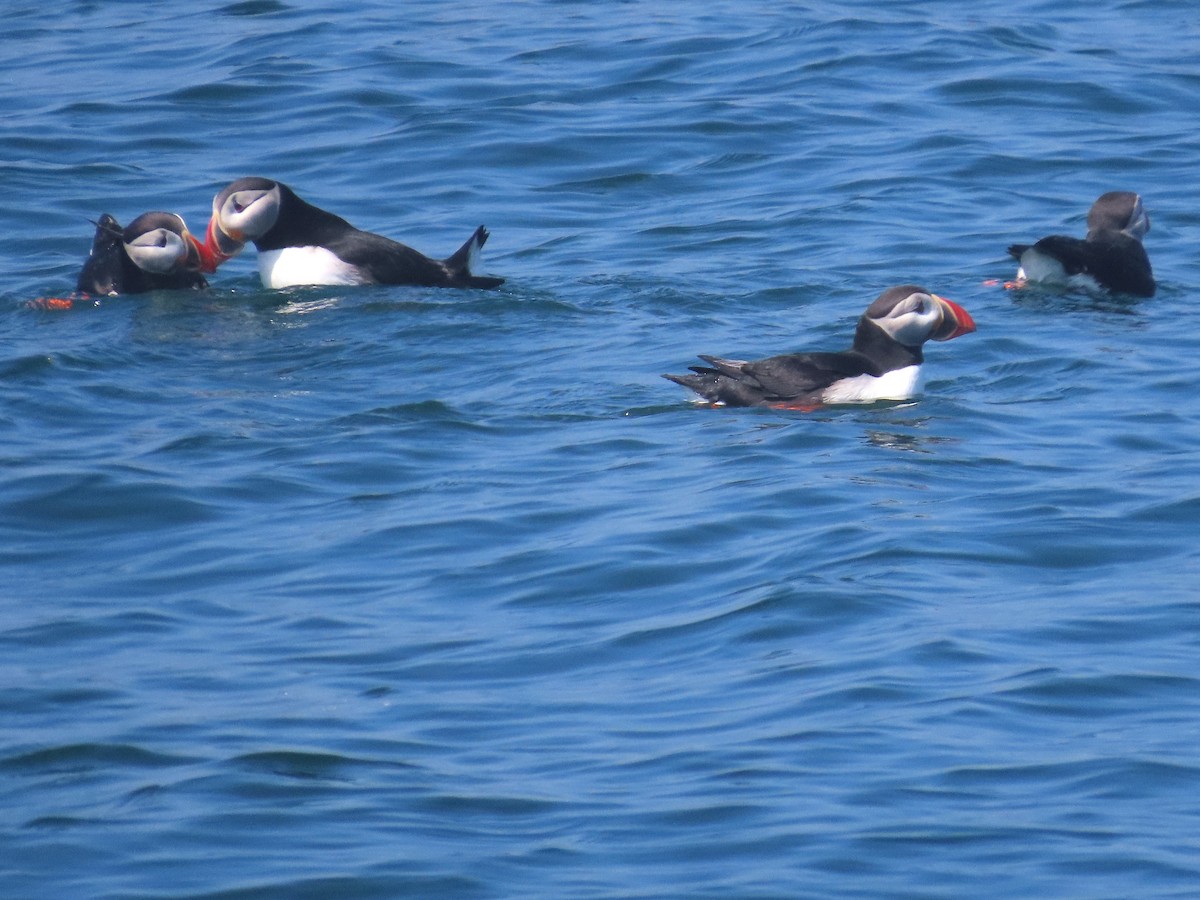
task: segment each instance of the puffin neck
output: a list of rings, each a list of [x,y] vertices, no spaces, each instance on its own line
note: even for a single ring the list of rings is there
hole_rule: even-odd
[[[253,242],[259,251],[279,249],[295,246],[325,246],[348,232],[357,230],[341,217],[308,203],[284,185],[280,184],[280,205],[278,217],[270,230]]]
[[[923,355],[921,347],[908,347],[898,342],[868,317],[864,315],[859,319],[852,348],[878,365],[882,371],[891,371],[923,363]]]

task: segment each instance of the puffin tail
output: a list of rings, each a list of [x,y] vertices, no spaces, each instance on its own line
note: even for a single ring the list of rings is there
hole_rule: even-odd
[[[483,288],[494,288],[504,283],[504,278],[474,275],[472,271],[478,261],[481,249],[489,237],[489,231],[482,224],[463,245],[443,262],[451,273],[455,284],[466,287]]]
[[[96,227],[91,248],[77,280],[76,291],[98,296],[115,295],[125,290],[126,252],[123,246],[122,227],[111,214],[106,213],[93,223]]]
[[[693,374],[684,375],[662,374],[664,378],[692,391],[702,398],[712,403],[721,402],[720,391],[720,383],[721,373],[714,369],[706,367],[695,366],[691,368]]]
[[[1019,260],[1026,250],[1030,249],[1031,245],[1016,244],[1008,246],[1007,250],[1008,254],[1015,259]]]

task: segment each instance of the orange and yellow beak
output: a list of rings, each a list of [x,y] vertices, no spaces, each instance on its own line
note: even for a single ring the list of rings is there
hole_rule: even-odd
[[[931,336],[931,340],[946,341],[976,331],[976,325],[973,319],[965,309],[956,303],[933,293],[932,297],[942,310],[943,316],[942,323]]]
[[[240,235],[230,235],[221,230],[214,215],[208,223],[205,242],[201,244],[195,242],[200,258],[200,269],[206,273],[214,273],[220,265],[237,255],[245,245]]]
[[[216,270],[207,267],[205,246],[185,228],[181,235],[187,246],[187,253],[184,268],[190,270],[210,273]]]

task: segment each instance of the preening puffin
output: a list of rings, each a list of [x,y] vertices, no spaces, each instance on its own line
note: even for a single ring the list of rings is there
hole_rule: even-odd
[[[1013,244],[1007,252],[1019,262],[1018,281],[1064,285],[1109,291],[1148,298],[1155,294],[1156,286],[1149,259],[1141,240],[1150,229],[1150,220],[1137,193],[1126,191],[1107,192],[1096,200],[1088,214],[1088,233],[1084,239],[1061,235],[1044,237],[1033,244]]]

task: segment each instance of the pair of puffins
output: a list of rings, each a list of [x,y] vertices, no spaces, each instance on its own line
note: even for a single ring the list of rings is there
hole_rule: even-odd
[[[476,275],[473,271],[489,232],[481,225],[457,251],[444,259],[435,259],[394,240],[355,228],[345,219],[305,202],[285,184],[266,178],[239,178],[216,195],[204,241],[195,238],[180,215],[163,212],[144,213],[124,229],[107,213],[98,222],[91,252],[76,286],[79,291],[99,296],[162,289],[207,287],[206,277],[252,242],[257,250],[262,285],[270,289],[309,285],[393,284],[441,287],[495,288],[505,279]]]

